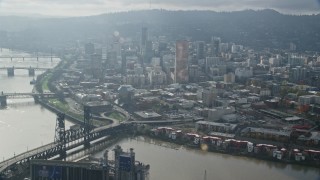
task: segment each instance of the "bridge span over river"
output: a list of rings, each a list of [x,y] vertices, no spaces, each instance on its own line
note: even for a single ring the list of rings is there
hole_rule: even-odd
[[[58,56],[50,55],[40,55],[32,56],[28,55],[30,56],[0,56],[0,60],[8,60],[12,61],[21,60],[23,61],[28,60],[28,61],[33,60],[39,61],[40,60],[46,60],[50,59],[51,62],[55,61],[54,60],[59,58]]]
[[[7,93],[1,92],[0,95],[0,107],[6,107],[7,105],[7,99],[22,98],[35,98],[35,101],[38,98],[51,98],[58,97],[57,93],[49,92],[45,92],[41,93],[35,92],[19,93],[13,92],[15,93]],[[66,96],[70,95],[67,93],[62,94],[65,96]]]
[[[78,129],[72,129],[65,131],[64,128],[64,114],[57,114],[57,122],[56,131],[55,142],[36,148],[15,156],[0,163],[0,176],[6,174],[7,171],[15,171],[17,166],[21,164],[27,163],[33,159],[48,159],[52,158],[59,159],[65,159],[67,156],[67,151],[82,146],[85,148],[88,148],[94,146],[93,142],[102,138],[105,137],[114,135],[128,131],[133,127],[132,124],[121,124],[113,125],[113,124],[106,126],[93,129],[88,126],[84,126]]]
[[[0,67],[0,70],[5,70],[7,71],[7,75],[10,77],[14,76],[15,74],[15,70],[28,70],[28,75],[31,76],[35,76],[35,71],[45,71],[53,69],[53,68],[37,67],[19,67],[14,66],[10,67]]]

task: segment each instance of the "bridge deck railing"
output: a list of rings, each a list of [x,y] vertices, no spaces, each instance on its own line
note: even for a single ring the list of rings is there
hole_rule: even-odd
[[[46,152],[47,151],[57,147],[58,143],[52,143],[45,145],[26,152],[20,154],[4,161],[0,163],[0,173],[2,173],[11,166],[29,158]],[[94,137],[89,141],[93,141],[99,138],[101,138],[101,136],[106,136],[108,130],[110,130],[109,135],[115,132],[114,131],[114,130],[119,131],[119,130],[124,131],[120,129],[122,127],[120,123],[120,125],[110,126],[103,128],[99,128],[93,129],[90,133],[90,137]],[[69,143],[68,147],[70,148],[75,146],[76,145],[78,146],[86,142],[83,140],[84,134],[82,136],[78,136],[76,139],[72,139],[67,142],[68,143]],[[71,143],[80,140],[81,139],[80,143],[73,144]],[[81,133],[81,130],[79,130],[79,133]],[[100,135],[96,134],[100,133]]]
[[[28,151],[17,155],[13,157],[1,162],[0,165],[0,172],[4,171],[5,169],[14,164],[27,158],[35,155],[43,151],[43,152],[47,150],[51,149],[57,145],[54,143],[50,143],[34,149]]]

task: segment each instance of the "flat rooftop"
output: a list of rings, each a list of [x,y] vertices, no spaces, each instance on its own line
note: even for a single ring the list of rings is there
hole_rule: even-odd
[[[222,133],[218,132],[210,132],[209,135],[211,136],[215,136],[229,138],[234,138],[235,136],[235,134]]]
[[[44,160],[34,159],[36,160],[31,160],[31,165],[35,165],[48,166],[53,166],[70,167],[76,167],[89,168],[93,166],[93,165],[97,165],[97,163],[80,162],[72,162],[66,161],[50,160]],[[102,170],[102,167],[101,168]]]
[[[161,115],[155,112],[151,111],[138,111],[134,113],[136,114],[136,115],[144,119],[149,119],[149,118],[151,119],[156,118],[160,118],[161,116]]]
[[[231,127],[229,128],[234,129],[238,126],[236,124],[222,123],[213,122],[207,121],[200,121],[196,122],[196,124],[203,125],[215,126],[222,127]]]
[[[285,136],[290,136],[291,132],[292,131],[283,131],[271,129],[260,128],[248,127],[243,130],[244,131],[248,131],[257,133],[268,134],[274,135]]]

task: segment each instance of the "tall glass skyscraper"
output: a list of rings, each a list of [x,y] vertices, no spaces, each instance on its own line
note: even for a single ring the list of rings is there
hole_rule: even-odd
[[[189,42],[184,40],[181,40],[176,42],[176,50],[175,69],[175,83],[188,83],[188,64],[189,46]]]

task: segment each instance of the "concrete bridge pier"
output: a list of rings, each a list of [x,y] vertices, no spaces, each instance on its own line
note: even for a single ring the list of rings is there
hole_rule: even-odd
[[[7,105],[7,96],[3,94],[3,91],[0,95],[0,107],[6,107]]]
[[[7,68],[7,74],[9,77],[14,76],[14,67],[10,67],[12,68]]]
[[[29,74],[29,76],[35,76],[35,69],[30,67],[28,70]]]

